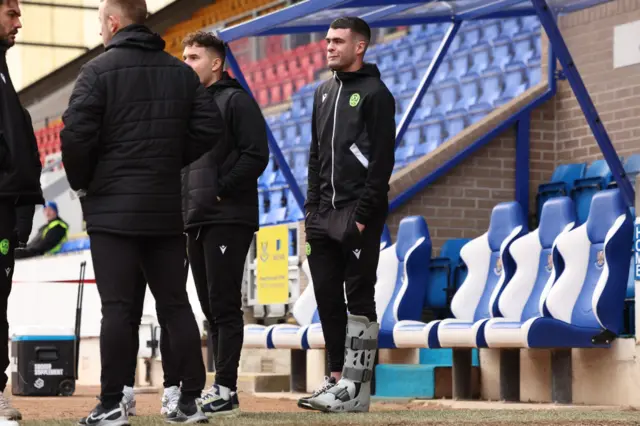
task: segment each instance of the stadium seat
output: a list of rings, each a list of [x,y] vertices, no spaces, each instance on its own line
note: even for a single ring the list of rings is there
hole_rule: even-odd
[[[580,348],[609,347],[611,342],[623,329],[623,312],[628,280],[628,274],[631,255],[633,224],[618,188],[597,193],[593,198],[589,216],[586,223],[557,237],[553,251],[553,267],[555,278],[545,289],[539,308],[538,315],[523,322],[517,321],[492,324],[489,334],[493,346],[543,348]],[[518,304],[517,298],[522,296],[522,292],[513,292],[503,305]],[[498,336],[497,328],[507,329]]]
[[[596,160],[587,168],[584,177],[575,180],[574,185],[571,191],[571,196],[576,205],[577,217],[577,221],[580,225],[586,222],[588,216],[592,198],[599,191],[607,188],[612,178],[611,172],[607,163],[605,160]]]
[[[580,163],[576,164],[566,164],[560,165],[555,169],[550,182],[539,185],[538,191],[536,196],[537,208],[537,217],[541,217],[541,210],[543,205],[548,199],[559,196],[569,196],[576,180],[582,178],[586,169],[586,163]]]
[[[462,266],[462,261],[460,257],[460,252],[463,246],[471,240],[468,239],[452,239],[446,241],[441,248],[439,257],[431,258],[430,265],[429,282],[425,295],[424,308],[436,311],[444,312],[448,310],[451,300],[456,291],[459,284],[458,279],[461,269],[466,268]]]
[[[516,268],[512,279],[507,283],[498,303],[498,308],[502,318],[492,318],[486,324],[484,330],[484,339],[489,347],[501,347],[501,345],[509,345],[512,329],[503,325],[510,323],[523,323],[532,318],[540,316],[540,302],[546,287],[548,291],[555,278],[552,257],[555,242],[559,236],[571,231],[576,226],[576,219],[574,203],[569,197],[558,197],[548,201],[543,207],[539,227],[513,243],[510,250]]]
[[[489,229],[485,234],[469,242],[461,249],[460,256],[467,266],[468,272],[466,278],[453,298],[450,309],[456,318],[432,321],[426,324],[418,321],[401,321],[394,327],[394,341],[397,347],[425,347],[429,348],[452,347],[477,347],[477,338],[485,322],[497,313],[497,302],[505,283],[510,280],[514,272],[514,264],[509,252],[509,246],[526,232],[526,221],[520,205],[516,201],[498,204],[492,211]]]

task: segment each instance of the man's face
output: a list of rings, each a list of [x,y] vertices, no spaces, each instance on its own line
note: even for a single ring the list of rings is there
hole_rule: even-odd
[[[48,221],[50,221],[56,218],[57,216],[57,215],[54,209],[50,207],[46,207],[44,210],[44,214]]]
[[[327,54],[328,66],[332,69],[338,71],[344,70],[349,68],[356,62],[358,54],[364,54],[365,45],[364,41],[349,29],[336,29],[330,28],[326,36],[327,46]]]
[[[207,87],[216,82],[218,73],[221,69],[222,63],[221,58],[217,55],[204,47],[194,44],[195,45],[185,47],[183,54],[183,58],[186,64],[193,68],[199,77],[202,84]]]
[[[101,0],[98,14],[100,25],[100,33],[105,47],[110,42],[114,35],[120,28],[120,19],[118,15],[114,13],[117,9],[109,5],[107,0]]]
[[[20,19],[21,13],[18,0],[5,0],[3,4],[0,7],[0,40],[10,47],[14,45],[17,33],[22,26]]]

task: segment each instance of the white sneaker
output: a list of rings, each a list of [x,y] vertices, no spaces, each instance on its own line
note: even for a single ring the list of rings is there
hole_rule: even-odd
[[[122,403],[127,411],[128,415],[132,416],[136,416],[136,405],[134,389],[126,385],[123,389],[123,394]]]
[[[22,416],[20,412],[12,406],[8,398],[3,394],[5,393],[0,393],[0,417],[1,417],[7,420],[21,420]]]
[[[162,398],[162,402],[161,415],[167,415],[173,412],[177,409],[178,404],[181,394],[180,390],[177,386],[173,386],[165,389]]]

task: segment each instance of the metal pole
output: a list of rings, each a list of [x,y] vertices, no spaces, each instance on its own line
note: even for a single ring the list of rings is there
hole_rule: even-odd
[[[274,155],[279,166],[301,210],[304,211],[305,196],[302,193],[292,173],[290,168],[279,147],[271,131],[269,124],[265,122],[269,146],[270,150]],[[226,57],[226,61],[231,69],[232,69],[235,77],[250,95],[254,96],[243,74],[241,69],[230,48],[227,43]]]
[[[429,67],[426,71],[420,84],[410,103],[408,108],[403,117],[397,129],[396,136],[396,148],[399,145],[421,102],[436,74],[449,49],[449,48],[461,25],[461,21],[455,21],[450,27],[444,38]]]
[[[622,163],[613,145],[591,98],[588,92],[560,31],[558,27],[554,16],[546,0],[531,0],[558,59],[562,66],[565,75],[570,84],[578,102],[609,167],[619,187],[625,202],[629,208],[633,208],[635,201],[635,192],[625,173]]]

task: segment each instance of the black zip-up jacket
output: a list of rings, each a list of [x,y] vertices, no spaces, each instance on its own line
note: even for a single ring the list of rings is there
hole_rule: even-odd
[[[183,234],[181,169],[211,150],[224,136],[224,124],[220,112],[192,68],[164,51],[165,42],[143,25],[130,25],[117,32],[103,54],[84,65],[73,90],[67,111],[63,115],[64,128],[61,133],[63,161],[71,189],[86,191],[86,196],[80,197],[88,233],[98,231],[135,236],[178,235]]]
[[[226,141],[217,145],[214,150],[188,166],[184,172],[185,186],[183,202],[185,229],[190,229],[204,225],[233,224],[249,226],[255,230],[259,228],[258,207],[257,180],[268,164],[269,154],[265,121],[259,106],[237,81],[224,72],[222,78],[207,89],[221,111],[226,124]]]
[[[333,77],[318,87],[315,93],[312,123],[312,140],[310,148],[308,186],[308,191],[305,209],[308,213],[315,211],[321,205],[339,209],[356,202],[354,217],[355,221],[364,225],[383,208],[385,214],[388,207],[389,180],[394,167],[395,137],[395,100],[381,79],[377,65],[366,64],[357,72],[335,72]]]
[[[35,205],[44,204],[44,200],[40,183],[40,177],[42,168],[32,122],[29,113],[21,104],[10,77],[6,60],[8,45],[0,43],[0,191],[0,203],[4,203],[17,206],[17,230],[19,242],[26,243],[31,232]]]

